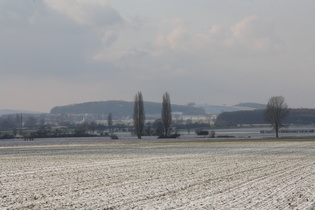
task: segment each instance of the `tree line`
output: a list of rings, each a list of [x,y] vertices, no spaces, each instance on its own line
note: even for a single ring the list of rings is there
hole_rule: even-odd
[[[114,100],[112,101],[88,102],[77,104],[69,105],[65,106],[55,107],[51,109],[50,114],[54,115],[79,115],[88,114],[92,116],[97,120],[106,120],[108,113],[112,113],[115,118],[123,118],[127,116],[133,116],[134,101],[120,101]],[[172,107],[173,111],[181,112],[185,115],[202,115],[206,114],[205,110],[201,107],[197,107],[184,105],[179,105],[173,104]],[[142,103],[144,103],[146,114],[153,114],[160,113],[161,109],[161,103],[145,101]]]
[[[12,129],[13,132],[12,137],[16,135],[19,129],[22,133],[22,127],[28,127],[28,129],[36,129],[33,133],[35,137],[59,137],[82,136],[95,136],[95,131],[99,131],[100,135],[114,136],[114,127],[111,112],[108,115],[108,127],[109,133],[104,132],[106,126],[92,122],[90,124],[85,122],[81,124],[72,124],[72,131],[69,133],[69,127],[71,130],[71,125],[67,126],[68,130],[62,129],[58,129],[52,130],[48,124],[42,119],[39,124],[34,117],[29,117],[25,122],[22,126],[22,115],[9,115],[5,118],[1,116],[0,121],[0,129],[5,130]],[[245,111],[229,112],[220,114],[217,118],[215,126],[227,126],[243,124],[262,124],[266,122],[271,124],[276,133],[277,138],[279,130],[284,124],[289,122],[288,117],[289,112],[292,114],[291,119],[296,119],[294,113],[304,113],[304,110],[290,110],[285,102],[284,96],[275,96],[270,98],[265,110]],[[152,123],[145,123],[145,111],[142,93],[138,92],[134,97],[133,118],[133,127],[135,135],[140,139],[144,135],[157,135],[161,138],[177,137],[178,135],[175,129],[175,133],[171,134],[172,117],[171,102],[169,93],[167,92],[162,96],[161,118]],[[6,138],[10,137],[7,133],[1,134],[0,132],[0,138]],[[186,126],[190,129],[191,125],[189,122]],[[122,125],[122,127],[128,127],[130,132],[130,126]],[[119,125],[115,125],[116,129]]]
[[[134,106],[133,121],[135,132],[139,140],[141,137],[144,133],[145,115],[145,113],[143,101],[143,97],[141,92],[138,92],[135,96]],[[166,138],[170,136],[170,128],[172,121],[171,103],[170,96],[168,92],[167,92],[163,95],[162,100],[161,117],[162,131],[162,135],[158,136],[161,138]]]
[[[284,97],[282,96],[274,96],[269,99],[265,110],[263,110],[262,115],[258,114],[257,113],[261,113],[259,110],[255,112],[256,114],[256,118],[251,115],[251,118],[259,121],[263,118],[265,122],[269,123],[273,128],[276,134],[276,138],[279,138],[279,129],[284,126],[285,126],[284,121],[288,116],[289,113],[289,109]],[[137,135],[140,140],[143,132],[145,117],[144,110],[142,93],[138,92],[135,97],[133,118],[134,120],[134,127]],[[170,137],[170,126],[172,122],[171,104],[170,97],[168,91],[163,95],[162,102],[161,116],[161,120],[163,127],[163,135],[159,136],[162,138],[166,138]],[[242,114],[238,116],[244,120],[248,120],[249,116]]]
[[[108,136],[114,138],[118,138],[114,133],[115,129],[123,129],[126,131],[131,131],[135,133],[140,140],[143,135],[157,135],[162,138],[167,138],[171,136],[172,113],[170,96],[168,92],[165,93],[162,98],[161,119],[157,119],[152,123],[145,123],[145,114],[143,97],[141,92],[138,92],[134,98],[133,121],[133,130],[130,126],[113,124],[113,117],[111,113],[108,114],[107,122],[107,126],[93,122],[89,123],[85,122],[80,124],[69,124],[66,129],[61,128],[51,129],[51,126],[42,121],[38,123],[37,119],[31,116],[29,117],[22,123],[22,115],[17,114],[16,116],[10,115],[5,118],[0,118],[0,129],[7,130],[13,129],[13,134],[4,133],[2,136],[0,132],[0,138],[14,138],[18,133],[22,135],[31,134],[32,137],[37,138],[69,137],[90,136],[95,136],[95,132],[99,132],[99,135]],[[31,131],[27,133],[21,128],[26,128]],[[109,132],[103,132],[106,128]]]
[[[215,127],[231,127],[239,125],[246,125],[265,124],[267,123],[265,117],[264,112],[265,114],[265,109],[260,109],[262,110],[239,111],[231,112],[224,112],[217,116],[215,123]],[[315,124],[315,109],[297,109],[289,108],[289,115],[285,118],[283,122],[286,124],[302,125]]]
[[[289,122],[291,121],[287,121],[290,111],[287,105],[283,96],[274,96],[269,99],[265,110],[244,111],[228,112],[220,114],[217,118],[215,125],[218,126],[234,126],[244,124],[260,124],[269,123],[272,127],[276,134],[276,138],[279,138],[279,129]]]

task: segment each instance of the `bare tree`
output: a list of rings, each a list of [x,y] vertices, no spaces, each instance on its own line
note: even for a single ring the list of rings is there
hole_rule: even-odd
[[[163,95],[162,110],[161,117],[164,130],[164,135],[166,138],[169,134],[169,131],[172,120],[171,107],[170,97],[168,92],[167,92]]]
[[[111,137],[113,134],[113,127],[112,114],[110,113],[109,112],[107,120],[109,130]]]
[[[141,137],[143,133],[144,126],[145,120],[145,115],[143,101],[142,93],[140,92],[138,92],[135,96],[134,110],[133,114],[134,126],[138,139],[141,139]]]
[[[280,128],[283,127],[283,123],[282,125],[284,119],[288,114],[289,112],[287,104],[285,102],[285,98],[281,96],[274,96],[269,99],[265,112],[265,117],[266,121],[270,123],[274,129],[276,133],[276,138],[280,138],[279,137],[278,133]]]

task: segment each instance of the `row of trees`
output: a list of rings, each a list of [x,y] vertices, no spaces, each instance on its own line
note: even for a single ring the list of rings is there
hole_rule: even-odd
[[[265,120],[271,124],[274,129],[276,134],[276,138],[279,138],[279,129],[284,126],[283,121],[288,115],[289,111],[288,106],[285,101],[285,98],[281,96],[274,96],[269,99],[264,113],[265,117]],[[134,126],[137,137],[140,139],[143,134],[144,125],[145,121],[145,115],[143,103],[143,97],[141,92],[138,92],[135,96],[134,109],[133,118],[134,122]],[[162,102],[161,119],[163,127],[163,137],[169,137],[169,131],[171,124],[172,120],[171,105],[170,96],[168,92],[163,95]]]
[[[288,115],[289,112],[288,107],[283,96],[274,96],[269,99],[268,103],[264,112],[265,120],[271,124],[275,131],[277,139],[278,137],[279,129],[284,126],[283,121]],[[133,120],[133,124],[135,132],[139,140],[145,134],[147,135],[151,133],[150,126],[144,131],[145,125],[145,113],[142,93],[138,92],[134,98]],[[172,122],[171,103],[170,96],[167,91],[162,97],[161,120],[160,122],[162,126],[162,131],[160,132],[157,131],[161,137],[167,138],[170,134],[170,127]],[[114,136],[113,131],[112,113],[109,113],[108,118],[108,126],[110,133],[112,137]]]
[[[276,133],[276,137],[278,138],[279,129],[284,126],[283,121],[287,117],[289,112],[288,107],[283,96],[274,96],[269,99],[268,103],[264,112],[265,120],[270,123],[273,127]],[[133,119],[133,124],[136,136],[140,139],[142,135],[151,133],[151,129],[150,126],[145,127],[145,114],[143,98],[142,93],[138,92],[135,96],[134,100]],[[171,104],[170,95],[166,92],[162,98],[161,117],[160,121],[161,127],[161,133],[157,127],[155,133],[159,133],[159,136],[164,137],[170,137],[170,128],[172,121]],[[15,136],[18,128],[22,128],[22,115],[18,115],[14,116],[12,115],[5,118],[0,118],[0,127],[4,130],[13,129]],[[34,125],[38,125],[35,118],[29,117],[25,122],[24,126],[27,126],[28,128],[39,129],[39,136],[45,136],[51,134],[50,130],[47,126],[43,120],[38,128]],[[74,126],[74,133],[77,134],[86,133],[87,130],[95,131],[97,124],[95,122],[90,125],[86,127],[86,124],[79,126]],[[109,132],[113,137],[113,127],[112,114],[108,114],[108,124]],[[60,130],[56,130],[54,134],[56,137],[63,134]]]
[[[0,130],[8,130],[20,128],[22,127],[23,115],[21,114],[10,114],[12,115],[1,116],[0,119]],[[31,115],[24,114],[24,124],[23,126],[28,128],[33,129],[40,126],[46,122],[43,120],[44,119],[40,120],[37,119]]]
[[[145,114],[143,102],[143,97],[141,92],[138,92],[135,96],[134,109],[133,116],[134,126],[135,132],[138,138],[139,139],[140,139],[144,132],[145,116]],[[170,133],[170,128],[172,120],[171,105],[170,95],[167,91],[163,96],[162,101],[161,117],[161,121],[163,126],[163,135],[160,137],[168,137]]]
[[[284,123],[293,122],[291,123],[297,122],[297,118],[295,121],[287,121],[287,119],[289,112],[288,106],[285,101],[285,98],[281,96],[272,96],[269,100],[267,105],[265,109],[245,111],[227,112],[222,113],[216,118],[215,126],[235,126],[241,124],[263,124],[267,122],[271,124],[276,134],[277,139],[279,136],[278,134],[281,127],[285,126]],[[301,110],[290,110],[291,115],[301,116],[303,112],[299,115],[294,112],[301,112]]]

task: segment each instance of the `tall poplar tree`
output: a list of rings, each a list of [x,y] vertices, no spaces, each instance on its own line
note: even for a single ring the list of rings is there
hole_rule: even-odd
[[[161,115],[162,122],[164,130],[164,136],[167,137],[168,137],[171,123],[172,122],[171,105],[170,97],[168,92],[166,92],[163,96],[162,108]]]
[[[107,120],[109,130],[111,137],[113,134],[113,127],[112,114],[110,113],[109,112]]]
[[[143,101],[142,93],[140,92],[138,92],[135,96],[134,110],[133,114],[134,126],[136,134],[139,140],[141,137],[143,133],[144,126],[145,120],[145,115]]]

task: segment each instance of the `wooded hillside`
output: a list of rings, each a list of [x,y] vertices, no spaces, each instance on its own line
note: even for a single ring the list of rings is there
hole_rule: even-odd
[[[233,126],[241,124],[266,124],[265,118],[264,115],[264,110],[262,109],[260,110],[244,111],[226,112],[222,113],[217,117],[216,122],[216,126]],[[315,122],[315,109],[291,109],[290,108],[288,117],[284,120],[285,125],[286,124],[314,124]]]
[[[133,116],[133,110],[134,102],[118,101],[102,101],[100,102],[89,102],[64,106],[60,106],[52,108],[50,112],[52,114],[97,114],[102,115],[106,114],[111,113],[115,116]],[[202,115],[206,114],[203,108],[198,108],[190,106],[180,105],[172,105],[172,112],[180,112],[186,115]],[[149,102],[144,102],[145,114],[160,114],[162,106],[161,103]]]

